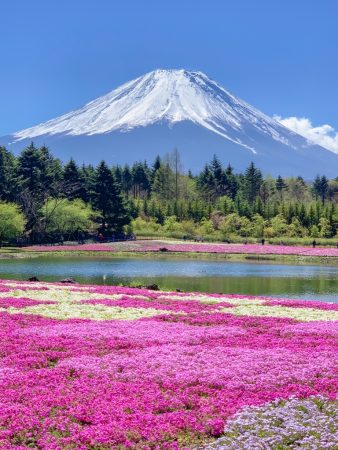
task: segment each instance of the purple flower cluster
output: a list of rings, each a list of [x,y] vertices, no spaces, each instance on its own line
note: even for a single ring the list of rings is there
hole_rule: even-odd
[[[306,399],[277,400],[260,407],[247,407],[228,421],[224,430],[224,436],[208,446],[204,447],[204,450],[241,450],[280,449],[333,450],[338,448],[338,400],[331,401],[322,396],[312,396]]]

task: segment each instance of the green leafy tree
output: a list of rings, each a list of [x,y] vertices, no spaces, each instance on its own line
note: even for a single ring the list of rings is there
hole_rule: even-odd
[[[251,236],[258,238],[262,238],[264,235],[264,231],[266,224],[266,222],[262,216],[258,214],[255,214],[250,222],[251,228]]]
[[[227,215],[224,220],[221,224],[219,228],[225,238],[227,238],[232,234],[238,234],[239,231],[242,225],[242,219],[237,213],[233,213],[228,215]]]
[[[288,225],[287,222],[282,214],[278,214],[278,215],[272,218],[270,222],[273,232],[273,236],[280,237],[282,237],[286,235],[288,229]]]
[[[319,221],[319,235],[320,237],[327,238],[331,237],[332,231],[332,229],[329,220],[326,218],[322,217]]]
[[[95,215],[91,207],[83,202],[81,199],[70,200],[66,199],[49,199],[45,204],[41,210],[42,218],[45,222],[45,231],[53,233],[58,233],[71,235],[77,232],[91,231],[93,228],[93,219]]]
[[[8,202],[0,202],[0,245],[2,245],[3,241],[14,239],[23,233],[26,223],[26,219],[24,215],[17,204]]]
[[[307,230],[303,227],[302,226],[298,218],[294,216],[290,225],[288,225],[287,236],[290,237],[305,237],[307,234]]]

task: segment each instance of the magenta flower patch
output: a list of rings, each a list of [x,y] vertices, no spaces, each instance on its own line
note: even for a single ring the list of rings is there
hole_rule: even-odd
[[[209,448],[256,448],[258,435],[264,448],[276,448],[291,439],[299,446],[309,442],[313,448],[330,448],[335,437],[333,430],[338,386],[338,330],[337,309],[331,305],[324,307],[317,302],[297,302],[267,298],[213,294],[164,292],[109,286],[67,286],[47,283],[35,284],[1,281],[0,288],[0,449],[40,448],[44,450],[59,449],[190,449],[214,446]]]

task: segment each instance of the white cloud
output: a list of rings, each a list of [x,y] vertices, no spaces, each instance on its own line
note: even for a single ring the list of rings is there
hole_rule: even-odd
[[[274,119],[278,121],[286,127],[303,136],[314,143],[319,145],[333,152],[334,153],[338,154],[338,132],[330,125],[326,124],[319,126],[313,126],[311,121],[306,118],[301,118],[293,117],[283,118],[279,116],[275,115]]]

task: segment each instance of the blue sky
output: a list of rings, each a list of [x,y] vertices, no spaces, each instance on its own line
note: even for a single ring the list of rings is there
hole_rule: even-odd
[[[0,6],[1,25],[0,30],[0,103],[0,136],[47,120],[75,108],[131,79],[156,68],[178,68],[197,69],[203,71],[240,97],[270,115],[306,117],[315,125],[329,124],[338,130],[338,0],[167,0],[130,0],[126,1],[108,0],[60,0],[52,2],[37,0],[2,0]]]

